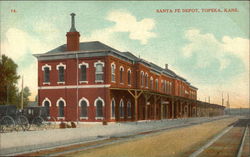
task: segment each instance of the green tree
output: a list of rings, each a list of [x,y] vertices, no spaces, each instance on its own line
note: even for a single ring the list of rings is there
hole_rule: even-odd
[[[18,93],[17,82],[20,77],[17,73],[17,64],[10,58],[4,55],[2,55],[2,58],[0,64],[0,105],[7,104],[13,104],[17,103],[17,102],[18,96],[17,98]]]
[[[27,87],[25,87],[23,90],[23,105],[24,107],[28,105],[29,99],[30,94],[31,96],[30,89]]]

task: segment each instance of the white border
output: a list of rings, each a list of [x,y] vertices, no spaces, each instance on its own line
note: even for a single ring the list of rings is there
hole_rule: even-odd
[[[49,104],[50,108],[51,106],[51,102],[47,97],[43,100],[42,105],[42,106],[46,105],[44,104],[46,100],[47,101],[49,102]]]

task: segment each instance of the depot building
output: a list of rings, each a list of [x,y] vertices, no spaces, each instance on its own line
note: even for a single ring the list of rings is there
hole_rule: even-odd
[[[201,116],[217,116],[223,114],[224,107],[219,105],[206,103],[197,101],[197,92],[198,88],[190,84],[187,80],[168,68],[168,64],[163,68],[153,63],[137,57],[130,52],[122,52],[111,47],[99,41],[79,42],[80,34],[75,27],[75,14],[71,13],[71,29],[66,33],[67,43],[45,53],[33,55],[38,59],[38,102],[39,106],[45,106],[49,115],[60,121],[95,122],[129,121],[148,120],[156,120],[172,118],[194,117]]]

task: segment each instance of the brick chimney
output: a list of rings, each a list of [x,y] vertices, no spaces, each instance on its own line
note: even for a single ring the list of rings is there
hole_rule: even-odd
[[[73,13],[69,14],[71,15],[71,27],[69,33],[68,31],[66,35],[67,37],[67,51],[75,51],[79,50],[79,41],[80,33],[76,31],[75,24],[75,20],[74,18],[75,14]]]

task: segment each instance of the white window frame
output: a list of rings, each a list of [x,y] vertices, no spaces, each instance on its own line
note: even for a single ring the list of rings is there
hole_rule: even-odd
[[[78,105],[81,109],[81,102],[84,101],[87,103],[87,112],[89,107],[89,103],[88,99],[87,99],[84,97],[83,97],[79,100]],[[87,113],[87,117],[81,117],[81,113],[80,115],[80,120],[88,120],[88,112]],[[81,112],[81,110],[79,111]]]
[[[50,102],[49,103],[50,108],[51,106],[51,101],[46,97],[42,102],[42,106],[45,106],[44,102],[45,104],[45,100],[46,101]]]
[[[119,118],[124,118],[124,113],[125,115],[124,108],[124,102],[122,98],[121,99],[119,103]],[[121,102],[123,102],[122,104],[122,108],[123,114],[121,117],[120,108]]]
[[[153,91],[154,88],[154,80],[152,76],[150,78],[150,86]]]
[[[141,82],[140,83],[141,87],[144,87],[144,73],[145,72],[141,71],[140,75],[141,81],[140,79]]]
[[[58,112],[59,110],[58,111],[59,107],[59,102],[62,101],[64,102],[64,117],[61,117],[57,116],[57,119],[60,120],[65,120],[65,113],[66,101],[61,97],[57,100],[56,104]],[[59,113],[58,114],[59,116]]]
[[[148,77],[148,73],[146,71],[145,76],[145,87],[148,88],[148,81],[149,83],[148,79],[149,81]],[[146,82],[146,80],[147,80],[147,81]]]
[[[104,81],[104,70],[105,63],[99,60],[98,61],[94,63],[94,65],[95,69],[97,65],[97,64],[101,64],[103,69],[102,68],[103,71],[101,72],[96,72],[96,69],[95,70],[95,83],[103,83]],[[102,74],[103,75],[103,79],[101,80],[96,80],[96,74]]]
[[[49,71],[51,71],[52,67],[51,69],[51,65],[46,64],[42,66],[42,70],[43,72],[45,68],[49,68]],[[43,82],[43,85],[50,85],[50,82]],[[43,73],[43,75],[44,75],[44,74]]]
[[[116,65],[113,61],[111,64],[111,81],[111,82],[115,83],[116,82],[116,78],[115,73]],[[112,80],[112,76],[114,76],[114,80]],[[114,72],[112,72],[113,69],[112,68],[114,67]]]
[[[120,84],[124,84],[124,67],[122,66],[120,66],[119,71],[119,76],[121,71],[122,71],[122,78],[120,75],[120,81],[119,79],[120,83]],[[121,82],[121,80],[122,80],[122,81]]]
[[[102,107],[104,108],[105,107],[105,103],[103,99],[101,97],[97,97],[99,98],[96,98],[94,102],[94,106],[97,107],[96,104],[97,106],[97,102],[98,100],[102,101],[103,105]],[[102,120],[105,118],[103,117],[96,117],[97,112],[96,114],[95,112],[95,120]],[[95,107],[95,111],[96,113],[96,109]],[[104,112],[103,110],[103,114],[104,116]]]
[[[86,76],[87,74],[87,70],[89,67],[89,63],[87,63],[83,61],[79,64],[78,65],[78,66],[81,71],[81,66],[84,66],[82,65],[86,66]],[[80,81],[79,79],[79,83],[81,83],[79,84],[86,83],[87,85],[88,81]]]
[[[127,70],[127,77],[129,72],[130,72],[130,82],[128,82],[128,86],[131,86],[131,80],[132,80],[132,77],[131,77],[132,76],[132,72],[130,68]],[[127,79],[128,79],[128,78]],[[128,80],[127,80],[128,81]]]
[[[110,106],[110,110],[111,116],[110,114],[111,119],[115,119],[115,111],[116,103],[114,98],[113,99],[112,97]],[[112,112],[113,114],[112,107],[112,102],[114,102],[114,116],[113,116]]]
[[[56,64],[56,68],[59,73],[59,67],[63,67],[64,69],[65,70],[66,70],[66,64],[63,64],[61,61],[57,66]],[[65,72],[64,73],[64,81],[58,81],[57,84],[65,84]],[[58,74],[58,76],[59,76],[59,75]]]

